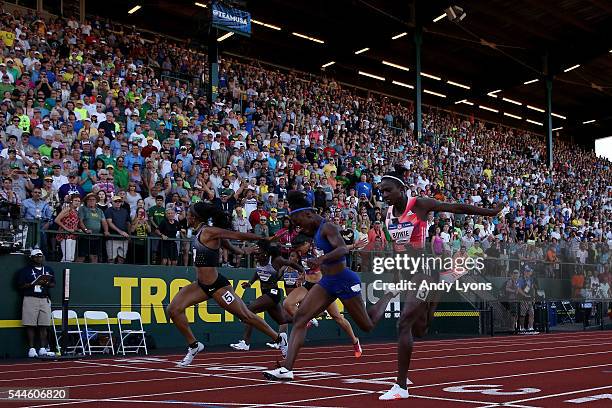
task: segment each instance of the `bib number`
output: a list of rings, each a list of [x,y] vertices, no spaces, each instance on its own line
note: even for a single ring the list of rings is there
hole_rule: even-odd
[[[231,292],[227,291],[229,292],[225,292],[222,296],[223,299],[228,305],[232,303],[235,299],[234,295]]]
[[[416,299],[420,300],[421,301],[426,301],[426,300],[428,296],[429,290],[427,287],[422,287],[424,288],[419,289],[417,293],[416,294]]]

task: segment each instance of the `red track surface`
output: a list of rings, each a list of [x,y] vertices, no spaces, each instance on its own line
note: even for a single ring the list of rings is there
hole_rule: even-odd
[[[379,391],[387,390],[395,381],[396,344],[364,344],[364,355],[359,359],[353,358],[351,346],[308,347],[303,350],[296,368],[296,381],[289,383],[272,383],[263,378],[261,370],[272,366],[279,352],[258,350],[249,352],[201,353],[190,368],[176,368],[173,364],[183,356],[171,355],[153,356],[144,360],[138,356],[56,362],[29,362],[1,365],[0,388],[15,387],[68,387],[70,400],[64,401],[0,402],[1,407],[188,407],[358,407],[401,406],[425,408],[432,407],[516,407],[585,407],[592,408],[612,406],[612,332],[593,332],[418,342],[413,355],[413,366],[409,375],[411,398],[397,402],[378,402]],[[598,398],[587,402],[586,397]]]

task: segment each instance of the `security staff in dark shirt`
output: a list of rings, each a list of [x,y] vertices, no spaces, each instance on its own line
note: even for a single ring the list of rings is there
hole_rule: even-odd
[[[44,255],[40,249],[34,249],[31,253],[30,260],[32,264],[19,270],[17,277],[18,286],[21,291],[23,296],[22,317],[22,324],[26,327],[29,347],[28,357],[40,357],[54,354],[49,352],[49,347],[47,333],[47,329],[51,323],[51,308],[50,293],[49,289],[55,287],[55,280],[54,271],[49,267],[43,265]],[[36,332],[38,332],[40,341],[40,347],[37,353],[35,346],[35,338]]]

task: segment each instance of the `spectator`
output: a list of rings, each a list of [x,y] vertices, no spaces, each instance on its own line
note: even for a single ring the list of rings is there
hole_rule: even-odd
[[[258,224],[254,226],[254,233],[257,235],[261,236],[262,238],[266,238],[270,236],[269,229],[267,223],[268,221],[266,216],[264,215],[263,215],[259,217],[259,222]]]
[[[368,235],[368,245],[364,248],[369,251],[382,251],[386,249],[387,243],[387,238],[382,228],[380,221],[374,221],[373,228],[369,230]]]
[[[282,224],[280,219],[278,217],[278,210],[275,208],[271,208],[269,212],[269,220],[268,218],[267,223],[269,234],[269,236],[273,236],[282,228]]]
[[[75,255],[77,240],[77,235],[74,233],[78,231],[80,232],[78,210],[81,204],[81,199],[79,194],[72,194],[66,197],[66,200],[69,204],[58,215],[55,219],[55,223],[59,226],[62,233],[57,234],[56,238],[60,245],[62,253],[62,262],[73,262],[75,259]]]
[[[174,208],[168,208],[166,211],[166,216],[160,223],[156,233],[162,238],[161,245],[161,264],[165,265],[176,266],[178,259],[178,254],[177,245],[175,240],[178,236],[179,227],[178,223],[175,219],[176,214]]]
[[[164,205],[164,200],[163,195],[159,194],[155,198],[155,205],[150,208],[147,212],[147,217],[149,221],[152,231],[157,231],[161,223],[164,219],[166,214],[166,209]],[[159,256],[160,241],[157,239],[151,241],[152,260],[155,265],[159,262],[158,254]]]
[[[78,248],[78,255],[77,262],[83,262],[87,257],[90,263],[97,263],[101,253],[102,243],[100,236],[101,232],[105,236],[109,236],[109,227],[103,211],[97,204],[97,196],[90,192],[85,198],[85,205],[78,208],[79,226],[85,235],[79,237]]]
[[[151,227],[147,219],[147,213],[143,206],[137,209],[130,225],[130,235],[135,236],[132,242],[132,263],[144,263],[147,257],[146,252],[147,247],[146,243],[146,239],[149,235],[151,231]]]
[[[260,221],[261,217],[265,217],[266,221],[269,215],[269,213],[263,209],[263,204],[260,200],[259,202],[258,200],[256,209],[250,213],[249,217],[249,221],[251,225],[252,228],[254,228],[258,225],[260,225]]]
[[[130,216],[129,211],[123,207],[123,200],[120,195],[117,195],[112,198],[112,206],[105,211],[105,215],[110,234],[121,236],[119,237],[114,237],[106,241],[106,245],[109,263],[116,263],[120,264],[124,263],[127,255],[129,233],[130,227]]]
[[[54,272],[50,267],[43,265],[44,257],[42,251],[38,249],[31,250],[30,259],[31,265],[25,267],[18,271],[17,277],[18,285],[21,291],[23,297],[22,314],[22,323],[26,328],[29,349],[28,354],[29,358],[55,355],[49,351],[48,335],[47,330],[51,323],[51,310],[50,289],[55,287],[55,277]],[[40,347],[37,353],[35,346],[36,333],[38,334]]]
[[[83,188],[79,183],[78,172],[76,171],[71,171],[68,176],[68,182],[60,186],[58,190],[58,196],[61,202],[68,195],[77,195],[81,198],[85,196],[85,192]]]

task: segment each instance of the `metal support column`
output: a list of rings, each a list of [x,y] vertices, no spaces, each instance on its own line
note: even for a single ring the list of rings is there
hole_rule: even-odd
[[[85,0],[79,0],[79,21],[82,25],[84,23],[86,14],[86,4]]]
[[[421,56],[422,34],[422,23],[417,14],[416,5],[415,3],[415,30],[414,34],[415,50],[415,83],[414,90],[415,94],[414,99],[415,103],[414,112],[414,134],[419,144],[422,140],[422,107],[421,100],[422,94],[421,71]]]
[[[549,57],[547,53],[543,59],[543,68],[545,87],[545,113],[544,124],[546,144],[546,158],[548,167],[552,169],[553,161],[553,149],[552,126],[552,76],[549,64]]]
[[[37,0],[36,3],[36,9],[39,13],[43,11],[43,0]]]
[[[209,35],[208,52],[208,73],[207,96],[209,103],[213,104],[217,97],[218,93],[218,50],[216,38],[213,33],[216,29],[211,28],[211,34]]]
[[[546,147],[546,158],[548,167],[552,169],[553,161],[553,148],[552,125],[552,77],[548,76],[545,78],[546,88],[545,115],[545,121],[544,125],[545,129]]]

